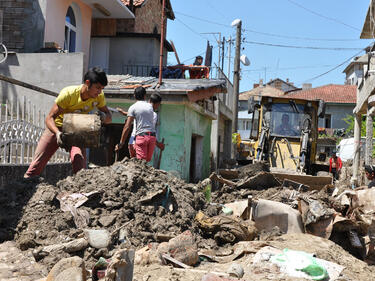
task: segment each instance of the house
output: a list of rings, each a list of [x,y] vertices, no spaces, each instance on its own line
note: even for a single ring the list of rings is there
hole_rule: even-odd
[[[291,82],[290,83],[288,78],[287,77],[286,81],[281,80],[283,79],[277,78],[270,81],[265,85],[267,85],[280,90],[284,92],[284,93],[293,91],[298,90],[299,90],[299,88],[294,86],[294,83]]]
[[[373,122],[375,99],[374,93],[375,77],[372,73],[374,70],[375,58],[373,55],[375,50],[373,44],[368,51],[367,49],[368,63],[363,65],[363,77],[358,80],[357,87],[357,98],[356,105],[353,111],[355,116],[354,121],[354,137],[355,149],[358,153],[355,154],[353,162],[353,175],[351,181],[352,183],[357,185],[361,184],[359,172],[361,155],[360,150],[361,137],[362,115],[366,115],[366,139],[365,160],[365,164],[373,164],[372,149],[373,151]],[[373,39],[373,23],[375,19],[375,1],[371,0],[367,12],[365,22],[364,22],[360,37],[362,39]]]
[[[57,92],[67,85],[80,84],[84,73],[87,69],[90,49],[91,24],[93,19],[112,17],[122,19],[133,19],[134,15],[125,4],[117,0],[47,0],[38,0],[32,1],[24,0],[16,1],[0,1],[0,10],[3,16],[3,25],[2,42],[9,51],[7,60],[0,65],[1,74]],[[16,99],[20,100],[24,97],[47,113],[55,98],[6,83],[0,82],[0,98],[3,103],[7,100],[13,101],[13,105],[17,103]]]
[[[212,120],[217,119],[213,97],[218,94],[226,94],[226,80],[192,79],[164,79],[161,86],[157,87],[158,79],[153,77],[135,77],[128,75],[109,75],[110,84],[103,90],[109,107],[120,107],[126,110],[134,103],[134,88],[140,85],[147,87],[147,96],[157,91],[163,98],[158,114],[157,133],[159,141],[164,137],[166,146],[161,158],[160,169],[172,172],[187,181],[196,182],[209,176],[211,169],[211,136]],[[124,116],[114,113],[113,118],[113,124],[108,127],[106,138],[109,149],[107,154],[101,157],[104,162],[97,164],[111,164],[113,160],[112,150],[120,137],[125,120]],[[90,153],[90,161],[98,161],[100,155],[94,151]],[[127,155],[127,147],[119,158]]]
[[[348,115],[352,115],[353,110],[355,106],[356,100],[356,86],[352,85],[342,85],[330,84],[315,88],[293,92],[287,93],[285,96],[310,100],[317,100],[319,99],[325,101],[326,105],[326,109],[324,118],[320,118],[318,124],[319,128],[332,129],[336,129],[347,128],[347,124],[344,120]]]
[[[344,72],[346,76],[345,80],[345,84],[350,85],[357,85],[360,78],[363,78],[363,66],[367,64],[368,62],[368,55],[366,54],[364,55],[355,57],[352,60],[346,67],[343,71]]]
[[[93,19],[91,39],[90,66],[101,66],[108,74],[130,74],[136,76],[149,76],[152,69],[159,65],[160,55],[162,4],[162,0],[121,0],[123,4],[134,13],[135,18],[117,18],[112,16],[105,18],[99,18]],[[165,39],[163,54],[163,65],[167,64],[167,52],[172,52],[173,48],[169,42]],[[170,0],[166,0],[166,18],[174,21],[175,17]],[[167,19],[165,22],[165,38],[167,27]]]

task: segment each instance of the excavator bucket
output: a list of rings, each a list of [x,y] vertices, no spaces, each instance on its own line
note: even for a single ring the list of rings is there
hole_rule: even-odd
[[[295,173],[288,171],[283,171],[279,169],[275,170],[271,168],[271,172],[279,181],[283,183],[286,179],[287,180],[297,183],[295,184],[301,184],[309,187],[310,190],[321,190],[324,186],[333,184],[333,178],[330,176],[315,176]]]

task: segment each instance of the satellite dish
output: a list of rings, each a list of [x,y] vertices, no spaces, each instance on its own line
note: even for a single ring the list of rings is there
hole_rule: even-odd
[[[239,19],[235,19],[231,24],[232,27],[236,26],[242,21]]]
[[[250,65],[250,61],[246,55],[241,55],[240,58],[240,60],[242,63],[243,64],[246,66],[249,66]]]

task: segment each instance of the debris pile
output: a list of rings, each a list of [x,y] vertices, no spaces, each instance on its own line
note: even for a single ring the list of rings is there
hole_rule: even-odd
[[[367,265],[374,261],[375,223],[373,216],[375,212],[375,193],[372,189],[356,190],[328,185],[316,190],[292,180],[281,180],[262,163],[258,163],[213,175],[196,185],[188,184],[164,171],[157,170],[136,159],[125,159],[109,167],[103,167],[82,171],[59,182],[54,186],[38,180],[17,182],[0,191],[1,227],[0,236],[2,240],[14,240],[20,249],[29,253],[40,264],[50,269],[54,266],[49,276],[63,274],[66,266],[84,279],[90,275],[94,281],[103,276],[114,279],[119,274],[147,280],[162,280],[172,275],[178,280],[239,280],[231,278],[255,279],[292,280],[296,277],[320,280],[329,276],[329,280],[367,280],[375,271]],[[302,260],[303,264],[289,263],[294,258]],[[84,269],[93,269],[88,274]],[[149,277],[145,272],[153,272]],[[358,273],[357,266],[363,273]]]
[[[33,249],[36,259],[51,265],[59,258],[79,253],[85,260],[93,261],[101,256],[110,257],[113,249],[126,245],[137,248],[153,241],[166,241],[188,229],[196,234],[200,229],[193,225],[197,210],[205,209],[206,204],[203,192],[197,192],[194,185],[188,184],[163,171],[157,170],[136,159],[126,159],[109,167],[103,167],[81,171],[75,175],[58,182],[56,186],[45,184],[40,184],[28,201],[18,201],[19,197],[3,199],[2,209],[11,208],[10,204],[25,204],[18,224],[15,228],[15,239],[22,250]],[[28,186],[20,184],[19,189],[23,189]],[[58,251],[62,255],[55,255]]]

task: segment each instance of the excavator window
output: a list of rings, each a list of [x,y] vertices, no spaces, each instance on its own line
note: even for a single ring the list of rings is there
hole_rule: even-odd
[[[270,116],[270,134],[275,136],[290,137],[300,137],[303,126],[303,121],[309,116],[304,109],[304,105],[294,103],[273,103],[269,112]]]

